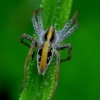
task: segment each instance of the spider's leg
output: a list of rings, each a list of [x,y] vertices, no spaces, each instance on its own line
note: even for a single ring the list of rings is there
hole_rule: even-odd
[[[57,50],[62,50],[68,48],[68,57],[64,59],[60,60],[60,63],[71,59],[72,52],[72,48],[71,44],[64,44],[62,45],[57,47]]]
[[[56,49],[54,52],[56,56],[56,65],[57,67],[60,63],[60,55],[58,51]]]
[[[27,34],[22,34],[20,38],[20,42],[29,47],[30,49],[26,58],[24,66],[24,82],[22,86],[20,91],[22,91],[22,89],[23,89],[26,82],[27,68],[28,62],[31,55],[32,57],[33,53],[33,48],[36,47],[37,47],[37,42],[34,38]],[[31,46],[27,43],[24,41],[23,40],[24,38],[32,42],[31,45]]]
[[[22,34],[20,38],[20,42],[30,48],[30,45],[24,41],[23,40],[24,38],[30,41],[35,44],[38,42],[34,39],[34,38],[27,34]]]
[[[64,37],[62,37],[60,42],[61,42],[71,35],[76,29],[78,26],[78,21],[76,19],[76,24],[71,28],[67,31],[67,33],[62,36]]]
[[[55,91],[58,83],[59,77],[59,69],[60,59],[60,55],[58,51],[56,50],[55,49],[54,53],[56,56],[56,71],[55,80],[55,84],[53,93],[53,95]]]
[[[44,30],[43,23],[41,16],[41,13],[42,9],[41,8],[37,11],[38,15],[37,13],[38,23],[38,27],[41,34]]]
[[[59,33],[59,35],[63,35],[68,29],[71,25],[76,19],[78,12],[76,11],[73,17],[67,22],[63,28]]]
[[[24,82],[20,90],[21,91],[22,91],[24,87],[27,80],[26,77],[27,79],[27,68],[30,57],[34,55],[34,50],[33,52],[34,46],[33,44],[32,44],[27,55],[24,65]]]
[[[35,12],[34,10],[32,18],[32,23],[35,31],[38,36],[39,36],[40,33],[39,30],[35,17],[36,10]]]

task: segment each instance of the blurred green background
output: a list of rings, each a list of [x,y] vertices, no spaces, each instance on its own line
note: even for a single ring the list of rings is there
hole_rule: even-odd
[[[72,58],[70,61],[61,64],[60,67],[60,77],[56,93],[53,100],[100,100],[100,60],[99,62],[100,56],[100,5],[100,1],[98,0],[90,0],[92,1],[83,0],[85,1],[79,0],[76,1],[74,0],[73,3],[71,11],[70,18],[74,13],[77,9],[79,13],[78,16],[79,26],[77,30],[66,40],[66,43],[71,43],[73,47]],[[30,34],[32,37],[33,31],[33,26],[32,28],[31,18],[32,12],[33,10],[38,8],[40,3],[41,3],[41,0],[36,0],[38,1],[32,0],[4,0],[0,0],[0,100],[18,100],[20,93],[20,89],[22,85],[23,81],[23,75],[24,63],[27,53],[29,49],[23,45],[19,43],[19,38],[21,34],[26,33]],[[66,50],[60,53],[62,57],[65,57]]]

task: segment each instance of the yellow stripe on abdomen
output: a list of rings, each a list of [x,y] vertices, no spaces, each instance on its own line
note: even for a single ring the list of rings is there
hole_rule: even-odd
[[[40,71],[43,72],[46,68],[46,64],[48,57],[48,52],[50,47],[50,43],[48,41],[46,42],[45,42],[43,47],[42,52],[40,63]]]

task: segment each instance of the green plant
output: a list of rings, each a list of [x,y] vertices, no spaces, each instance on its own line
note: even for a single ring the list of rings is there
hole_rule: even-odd
[[[26,80],[27,78],[25,85],[24,83],[24,87],[22,87],[22,89],[19,100],[51,100],[53,97],[57,86],[59,75],[59,66],[56,66],[56,58],[54,57],[52,62],[49,66],[48,70],[47,70],[45,75],[43,76],[38,74],[37,67],[36,58],[36,54],[37,50],[35,48],[31,47],[26,58],[25,65],[26,67],[27,65],[27,73]],[[44,28],[46,28],[52,25],[56,27],[57,30],[60,30],[64,25],[67,21],[70,13],[72,2],[72,0],[52,0],[54,1],[48,0],[49,1],[45,0],[42,0],[43,11],[42,15],[44,26]],[[34,52],[34,56],[33,54]]]

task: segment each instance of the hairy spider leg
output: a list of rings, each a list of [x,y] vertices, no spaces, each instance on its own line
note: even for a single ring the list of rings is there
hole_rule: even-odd
[[[39,32],[41,33],[44,32],[44,29],[42,20],[41,15],[41,9],[42,11],[41,7],[38,11],[37,9],[37,13],[38,23]]]
[[[63,35],[65,32],[66,34],[66,32],[73,22],[75,21],[78,14],[78,11],[76,11],[72,18],[67,22],[63,28],[59,33],[59,36]]]
[[[35,17],[36,11],[33,11],[33,15],[31,19],[32,19],[33,28],[34,28],[36,34],[39,36],[40,33],[39,28],[36,21]]]
[[[78,21],[76,19],[76,24],[71,28],[68,30],[66,34],[64,34],[61,40],[62,41],[66,39],[68,37],[75,31],[78,26]]]
[[[70,60],[72,55],[72,48],[71,44],[64,44],[62,45],[57,47],[57,50],[63,50],[67,48],[68,48],[68,54],[67,58],[62,59],[61,58],[60,63]]]
[[[34,44],[35,43],[36,45],[37,41],[38,40],[36,40],[31,36],[27,34],[22,34],[20,37],[20,42],[26,46],[30,48],[30,45],[23,40],[26,39],[30,41]]]

